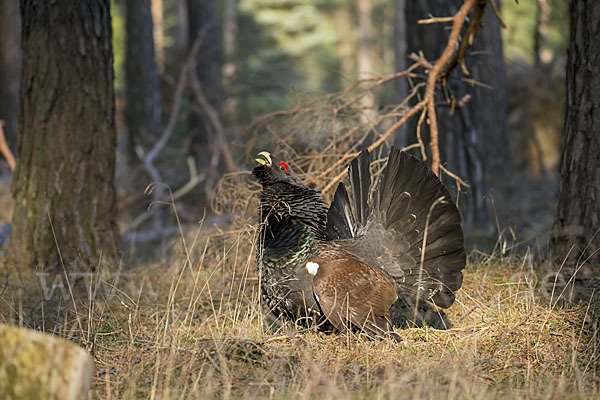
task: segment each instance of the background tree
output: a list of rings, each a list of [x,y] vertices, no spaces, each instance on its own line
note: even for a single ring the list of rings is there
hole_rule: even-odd
[[[194,42],[200,37],[201,43],[196,62],[196,72],[200,83],[210,105],[219,112],[221,104],[220,82],[221,78],[220,70],[219,33],[219,25],[214,0],[188,0],[189,39],[188,44],[190,49]],[[218,151],[213,141],[214,133],[210,127],[210,123],[203,110],[196,109],[196,117],[192,124],[192,128],[195,132],[193,136],[194,153],[199,154],[203,162],[209,159],[206,149],[207,144],[212,144],[214,149],[213,153]]]
[[[109,0],[95,0],[42,2],[21,0],[23,61],[22,68],[20,131],[17,154],[17,164],[12,187],[15,204],[8,253],[9,264],[26,272],[63,263],[67,269],[90,268],[98,264],[100,259],[115,259],[120,245],[119,233],[114,219],[115,203],[114,175],[116,135],[114,114],[113,59]]]
[[[403,71],[408,67],[407,50],[406,13],[406,0],[394,0],[394,34],[393,38],[394,48],[394,55],[395,71]],[[400,103],[405,99],[408,93],[408,85],[406,79],[395,79],[395,102]],[[407,140],[406,135],[406,126],[401,126],[396,132],[394,141],[396,146],[401,147],[405,145]]]
[[[161,99],[155,54],[153,23],[150,0],[126,0],[126,56],[125,60],[126,80],[126,100],[125,117],[129,141],[130,157],[137,161],[135,153],[135,146],[140,144],[146,152],[157,139],[161,129]]]
[[[358,14],[358,42],[356,56],[357,73],[358,79],[364,79],[373,77],[375,69],[374,66],[374,53],[373,44],[374,40],[373,36],[372,17],[373,4],[372,0],[356,0],[356,6]],[[362,105],[367,110],[363,115],[366,119],[371,114],[375,105],[375,97],[373,93],[369,93],[360,99]]]
[[[483,16],[482,25],[476,36],[473,44],[471,70],[472,78],[486,86],[472,86],[472,92],[475,98],[471,100],[478,104],[478,113],[473,118],[478,126],[481,137],[481,146],[485,167],[485,179],[490,187],[503,185],[511,170],[511,160],[508,150],[507,125],[507,100],[504,57],[500,22],[489,5]]]
[[[4,0],[0,9],[0,50],[0,120],[5,120],[4,131],[9,146],[14,151],[16,144],[18,128],[18,99],[19,89],[21,53],[20,46],[20,20],[18,0]]]
[[[600,255],[600,177],[600,74],[598,68],[600,64],[600,50],[597,39],[600,35],[600,27],[597,22],[600,17],[600,3],[592,0],[583,1],[571,0],[569,4],[570,26],[570,42],[567,54],[567,96],[563,132],[562,152],[560,166],[560,192],[556,218],[550,242],[551,255],[558,263],[564,260],[570,266],[587,261],[593,265],[599,265]]]

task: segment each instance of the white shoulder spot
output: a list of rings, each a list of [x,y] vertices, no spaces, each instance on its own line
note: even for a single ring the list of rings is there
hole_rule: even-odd
[[[314,262],[309,262],[306,264],[306,268],[309,274],[316,275],[319,267],[319,264]]]

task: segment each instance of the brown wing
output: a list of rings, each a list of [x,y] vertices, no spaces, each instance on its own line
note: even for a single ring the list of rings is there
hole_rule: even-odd
[[[387,314],[391,306],[397,299],[396,291],[388,279],[353,255],[340,249],[333,249],[320,252],[318,256],[312,258],[308,261],[319,265],[313,283],[314,292],[321,309],[329,321],[339,330],[345,331],[350,324],[356,327],[376,336],[381,336],[390,330],[390,325],[387,319]]]

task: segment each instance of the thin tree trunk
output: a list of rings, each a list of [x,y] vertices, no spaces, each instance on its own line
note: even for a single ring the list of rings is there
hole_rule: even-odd
[[[222,97],[221,92],[220,55],[219,48],[218,23],[214,0],[188,0],[189,34],[189,46],[191,47],[199,36],[201,40],[201,44],[196,61],[196,72],[200,86],[208,102],[220,117]],[[193,129],[192,144],[192,149],[200,163],[207,166],[208,176],[205,185],[204,195],[209,201],[212,195],[212,186],[217,179],[220,153],[216,133],[206,111],[201,109],[199,104],[195,103],[197,112],[193,115],[191,120]]]
[[[226,109],[223,110],[231,120],[234,120],[237,113],[237,100],[234,95],[233,82],[237,71],[236,61],[238,27],[237,18],[237,0],[224,0],[223,25],[223,48],[224,64],[222,69],[223,83],[223,97],[228,99]]]
[[[115,197],[114,180],[116,139],[113,76],[112,37],[109,0],[57,0],[52,2],[21,0],[23,61],[20,93],[21,107],[17,164],[12,187],[15,203],[8,253],[9,264],[25,272],[63,265],[69,271],[88,271],[103,261],[117,259],[120,245],[120,237],[115,221]]]
[[[394,33],[394,45],[395,67],[396,72],[404,71],[407,67],[407,46],[406,23],[406,0],[395,0]],[[408,84],[406,78],[400,78],[395,80],[396,102],[401,103],[406,97],[408,93]],[[407,139],[405,126],[401,126],[396,132],[394,141],[396,146],[401,147],[405,146]]]
[[[18,127],[18,104],[21,58],[20,33],[20,24],[19,5],[18,0],[4,0],[0,9],[0,57],[0,120],[5,120],[4,131],[8,145],[13,152],[16,148]]]
[[[153,29],[154,47],[156,55],[156,60],[157,69],[161,74],[164,70],[164,20],[163,16],[164,12],[163,7],[163,0],[151,0],[151,8],[153,24]]]
[[[357,67],[358,79],[363,79],[371,77],[374,75],[373,39],[372,26],[371,20],[372,16],[372,0],[357,0],[359,39],[357,53]],[[365,110],[361,115],[365,124],[370,119],[375,103],[374,93],[367,93],[360,101],[361,105]]]
[[[130,145],[130,158],[136,161],[135,146],[140,145],[147,151],[157,139],[161,129],[161,99],[155,56],[153,23],[151,11],[151,0],[126,0],[126,57],[125,61],[126,79],[126,99],[125,118]]]
[[[567,56],[567,97],[563,131],[562,151],[560,169],[561,181],[557,215],[550,241],[550,249],[552,258],[559,263],[563,261],[572,266],[584,264],[595,266],[594,275],[599,276],[600,254],[600,75],[598,68],[600,61],[600,49],[597,40],[600,34],[600,2],[593,0],[571,0],[569,5],[570,21],[570,43]]]
[[[550,6],[547,0],[536,0],[537,6],[536,20],[535,24],[534,39],[534,48],[535,66],[538,67],[542,64],[542,51],[546,42],[549,29],[548,25],[550,13]]]
[[[187,51],[189,38],[189,27],[188,6],[186,0],[175,0],[176,2],[177,21],[175,38],[175,42],[174,46],[180,54],[182,61],[185,57],[185,52]]]
[[[224,9],[223,36],[223,49],[224,57],[227,62],[231,62],[235,57],[238,28],[237,19],[237,0],[225,0],[224,3],[225,11]]]

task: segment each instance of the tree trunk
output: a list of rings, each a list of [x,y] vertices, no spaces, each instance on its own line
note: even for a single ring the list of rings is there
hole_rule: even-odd
[[[220,115],[222,98],[221,93],[221,84],[218,22],[214,0],[188,0],[189,32],[189,47],[193,46],[194,42],[200,37],[201,43],[196,62],[196,73],[202,89],[211,107]],[[194,101],[196,113],[191,117],[192,131],[192,150],[199,162],[207,167],[207,177],[204,193],[209,202],[212,195],[212,186],[216,180],[219,163],[219,151],[215,132],[205,111]]]
[[[153,24],[153,29],[154,49],[156,53],[156,63],[159,74],[164,71],[164,15],[163,0],[151,0],[151,9]]]
[[[359,38],[357,52],[357,71],[358,79],[364,79],[373,77],[374,73],[373,38],[371,18],[372,18],[372,0],[357,0],[356,4],[358,12],[358,24]],[[374,118],[373,110],[375,105],[375,98],[373,93],[369,92],[360,99],[360,103],[364,110],[360,115],[364,125]]]
[[[237,17],[237,0],[224,0],[223,31],[223,52],[226,63],[233,63],[236,55],[236,46],[238,30]]]
[[[114,106],[112,36],[109,0],[56,0],[52,2],[29,0],[21,0],[23,61],[22,65],[20,131],[17,154],[17,164],[12,187],[15,205],[8,251],[9,265],[25,272],[38,271],[48,267],[64,265],[67,271],[88,271],[101,261],[113,260],[117,257],[120,244],[119,232],[114,220],[115,202],[114,177],[116,136]]]
[[[150,0],[126,0],[126,29],[127,33],[125,66],[126,72],[126,100],[125,117],[130,145],[130,155],[133,161],[137,158],[134,151],[136,145],[141,145],[146,152],[157,139],[161,129],[161,105],[159,83],[155,58],[153,22],[152,17]]]
[[[223,58],[224,62],[222,70],[222,77],[223,99],[224,104],[223,109],[224,118],[235,121],[237,114],[237,99],[235,95],[234,82],[238,68],[236,64],[238,29],[238,7],[237,0],[225,0],[223,6]]]
[[[406,22],[406,0],[395,0],[394,33],[394,46],[395,68],[396,72],[404,71],[407,67],[407,45]],[[396,102],[399,104],[405,99],[408,94],[408,84],[406,78],[400,78],[395,81]],[[394,142],[396,146],[401,148],[405,145],[407,140],[406,135],[406,126],[404,125],[397,129],[395,135]]]
[[[7,142],[13,152],[16,148],[17,137],[18,129],[18,104],[21,57],[20,34],[20,20],[18,0],[4,0],[0,9],[0,48],[0,120],[5,120],[4,131]]]
[[[566,260],[566,264],[571,266],[580,265],[587,261],[587,265],[600,266],[600,184],[600,69],[600,49],[597,40],[600,34],[600,2],[592,0],[571,0],[569,8],[570,16],[570,43],[567,54],[567,97],[563,131],[563,137],[560,169],[561,181],[557,215],[550,241],[550,250],[553,259],[560,263]]]
[[[189,30],[189,46],[190,48],[199,36],[201,36],[201,44],[196,63],[196,71],[203,90],[211,105],[218,110],[220,107],[221,98],[220,91],[220,63],[218,22],[216,13],[214,0],[188,0]]]
[[[506,182],[511,170],[511,159],[508,149],[507,126],[507,103],[505,69],[503,54],[500,23],[489,5],[483,17],[482,25],[475,38],[472,49],[476,55],[472,56],[471,70],[472,78],[490,87],[472,87],[475,98],[471,101],[478,106],[478,114],[474,118],[479,127],[481,148],[485,162],[486,181],[501,186]]]

